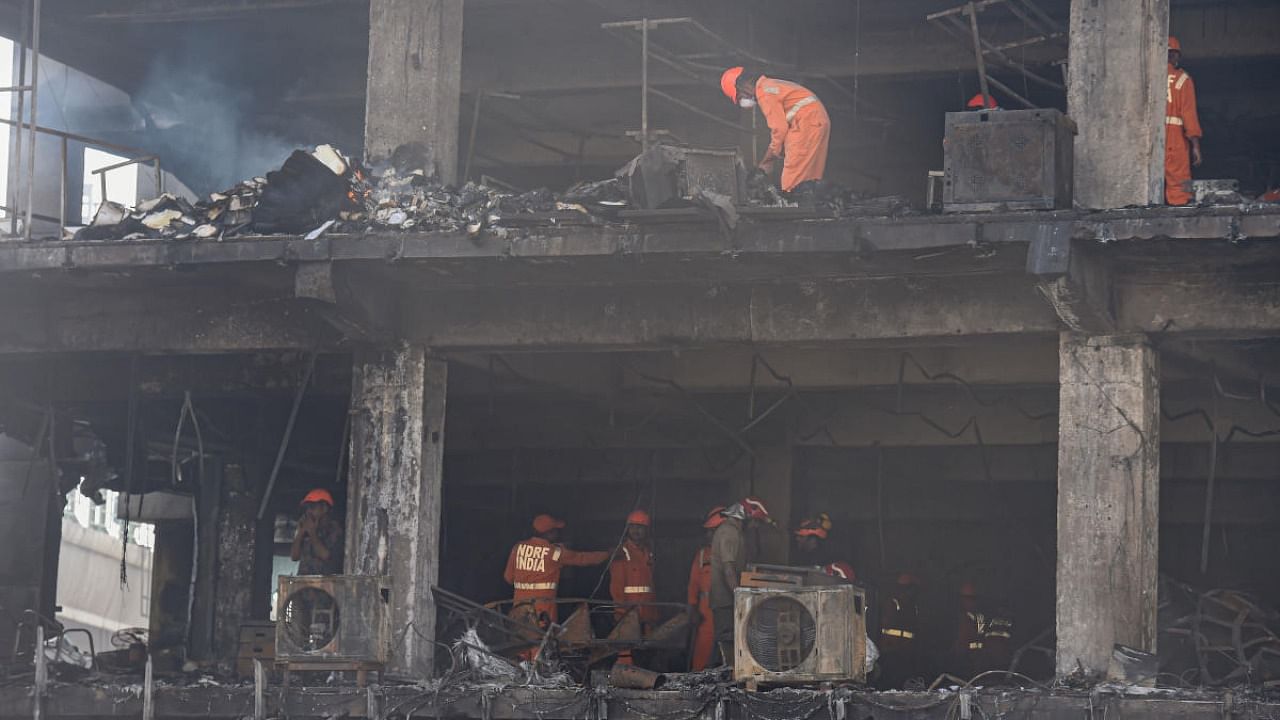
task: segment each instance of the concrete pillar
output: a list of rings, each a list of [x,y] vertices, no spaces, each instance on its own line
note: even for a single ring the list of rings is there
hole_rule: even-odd
[[[239,628],[241,623],[252,618],[255,570],[258,543],[256,514],[258,505],[257,498],[248,485],[244,467],[237,464],[226,464],[223,471],[223,495],[218,505],[216,556],[213,611],[213,633],[212,654],[219,664],[233,670],[239,647]],[[272,538],[269,534],[265,540],[267,546],[272,546]]]
[[[1074,192],[1075,204],[1088,208],[1117,208],[1132,205],[1150,205],[1163,203],[1163,153],[1167,82],[1166,59],[1169,0],[1127,0],[1123,2],[1099,2],[1095,0],[1072,0],[1070,14],[1068,112],[1079,128],[1075,143]]]
[[[783,444],[763,446],[756,449],[755,459],[745,458],[743,462],[748,472],[744,478],[742,495],[754,495],[762,500],[778,524],[778,528],[762,527],[759,533],[756,560],[767,563],[785,564],[790,557],[791,547],[790,527],[792,511],[793,452],[791,446]]]
[[[1088,336],[1064,333],[1060,341],[1060,389],[1058,463],[1057,597],[1057,672],[1061,677],[1082,668],[1088,673],[1107,673],[1115,643],[1154,653],[1156,644],[1160,422],[1158,355],[1143,336]]]
[[[444,361],[427,357],[424,347],[402,344],[394,347],[357,352],[353,371],[351,410],[352,416],[347,528],[346,569],[349,574],[382,575],[391,577],[392,670],[423,678],[431,671],[435,617],[430,588],[438,578],[443,444],[447,366]]]
[[[428,160],[446,183],[455,182],[457,174],[458,122],[461,86],[463,0],[371,0],[365,130],[365,159],[375,161],[387,158],[398,147],[407,143],[421,143],[426,149]]]

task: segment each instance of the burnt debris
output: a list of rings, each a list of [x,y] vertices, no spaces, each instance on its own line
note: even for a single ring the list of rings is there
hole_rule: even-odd
[[[896,197],[861,200],[835,183],[823,183],[784,194],[760,173],[746,178],[736,157],[720,151],[660,148],[636,158],[613,178],[580,183],[557,195],[543,188],[516,194],[473,182],[455,188],[423,170],[422,154],[407,147],[376,167],[364,167],[328,144],[309,151],[295,150],[278,170],[247,180],[195,204],[168,193],[130,209],[114,202],[103,202],[90,225],[74,231],[74,240],[130,240],[143,239],[214,240],[243,235],[339,232],[356,233],[387,231],[464,232],[473,236],[486,229],[568,221],[593,223],[617,221],[621,209],[709,208],[724,221],[736,205],[817,208],[853,215],[896,215],[906,210],[906,202]]]

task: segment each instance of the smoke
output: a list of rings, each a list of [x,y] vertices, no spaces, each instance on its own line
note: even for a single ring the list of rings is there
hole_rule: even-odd
[[[293,150],[306,144],[299,138],[288,138],[261,130],[253,125],[251,110],[260,106],[251,89],[255,71],[243,61],[227,60],[227,49],[212,47],[218,33],[206,33],[174,52],[160,54],[152,63],[139,90],[133,94],[134,106],[144,122],[148,146],[160,155],[165,166],[200,196],[227,188],[243,179],[260,175],[279,167]]]

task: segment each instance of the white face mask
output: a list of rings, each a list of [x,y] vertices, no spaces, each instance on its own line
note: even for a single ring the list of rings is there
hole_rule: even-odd
[[[739,99],[738,103],[741,108],[747,109],[754,108],[757,104],[755,99],[751,98],[744,98]]]

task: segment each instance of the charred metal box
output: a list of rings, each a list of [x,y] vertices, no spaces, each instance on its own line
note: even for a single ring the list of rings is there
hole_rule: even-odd
[[[950,212],[1069,209],[1073,201],[1073,140],[1076,125],[1057,109],[1033,109],[947,113],[944,146],[943,211]]]
[[[686,206],[689,200],[704,191],[728,197],[735,204],[740,204],[745,198],[745,173],[736,149],[717,149],[667,145],[654,145],[627,164],[617,174],[633,208],[650,210]]]
[[[278,663],[353,662],[382,664],[387,661],[391,639],[389,598],[391,586],[388,578],[376,576],[290,576],[280,575],[275,638],[275,658]]]

